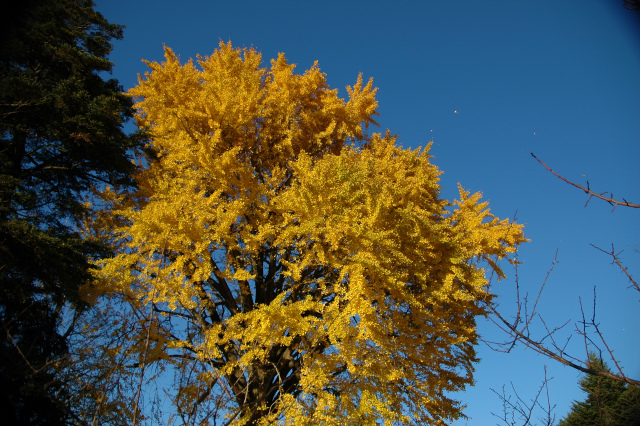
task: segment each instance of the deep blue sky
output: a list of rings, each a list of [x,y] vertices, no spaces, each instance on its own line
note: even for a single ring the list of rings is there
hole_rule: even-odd
[[[559,261],[548,282],[538,311],[552,327],[570,321],[568,328],[581,319],[579,296],[590,315],[593,302],[593,287],[597,287],[597,319],[630,376],[639,378],[640,323],[638,316],[640,294],[627,289],[628,282],[592,244],[609,249],[613,243],[632,272],[640,278],[640,210],[612,208],[596,199],[585,208],[586,195],[552,176],[530,156],[531,151],[565,177],[583,184],[588,180],[593,188],[640,204],[640,13],[624,9],[622,0],[455,1],[238,1],[98,0],[96,8],[112,22],[127,25],[124,41],[116,42],[111,58],[115,63],[114,75],[126,89],[136,84],[136,75],[147,70],[141,59],[162,61],[163,43],[171,48],[185,61],[199,54],[210,55],[221,40],[261,50],[265,64],[280,51],[303,72],[317,59],[330,84],[346,96],[345,86],[354,83],[359,72],[373,78],[378,90],[380,132],[390,128],[403,146],[414,148],[433,140],[433,161],[442,171],[443,196],[453,198],[458,182],[471,191],[481,191],[498,217],[518,217],[531,241],[521,248],[519,277],[522,290],[536,294],[557,251]],[[567,413],[572,400],[583,398],[576,385],[579,374],[529,351],[517,350],[510,354],[496,353],[481,345],[476,386],[458,397],[464,400],[470,420],[458,425],[492,425],[500,422],[490,414],[501,410],[500,400],[489,391],[513,383],[524,399],[532,397],[544,376],[544,365],[548,365],[551,398],[559,418]],[[513,309],[513,271],[494,287],[507,314]],[[489,340],[501,338],[494,326],[481,320],[478,329]],[[580,357],[585,352],[576,335],[569,346]]]

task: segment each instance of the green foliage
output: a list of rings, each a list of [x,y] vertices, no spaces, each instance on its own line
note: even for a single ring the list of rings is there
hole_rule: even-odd
[[[70,415],[51,395],[64,399],[63,387],[54,374],[55,361],[67,352],[66,337],[59,327],[68,307],[82,308],[78,288],[88,277],[88,259],[102,257],[107,253],[106,247],[83,239],[77,231],[77,224],[87,209],[82,198],[91,187],[106,182],[127,185],[133,167],[128,155],[139,143],[139,136],[128,137],[123,130],[123,122],[132,116],[131,102],[114,79],[104,80],[101,76],[113,67],[107,56],[112,49],[111,40],[122,38],[122,27],[109,23],[93,9],[93,2],[86,0],[26,0],[5,2],[0,7],[0,208],[0,358],[2,413],[17,424],[57,424],[68,420]]]
[[[580,388],[587,394],[586,400],[573,402],[572,410],[565,419],[560,422],[558,426],[640,426],[640,388],[625,384],[619,381],[599,376],[587,375],[579,381]],[[594,352],[589,355],[588,367],[601,371],[610,371],[607,366]]]

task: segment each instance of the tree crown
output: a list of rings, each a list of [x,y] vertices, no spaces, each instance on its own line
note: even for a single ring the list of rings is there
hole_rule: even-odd
[[[485,313],[479,298],[489,298],[485,267],[503,275],[495,261],[508,256],[524,239],[521,226],[493,217],[479,195],[460,189],[460,199],[450,203],[440,198],[439,174],[426,149],[407,150],[397,146],[394,136],[365,133],[376,114],[375,88],[359,76],[346,101],[329,88],[317,65],[297,76],[282,54],[265,69],[257,52],[223,43],[211,56],[182,64],[169,48],[163,64],[149,63],[151,70],[130,93],[136,97],[139,124],[149,130],[156,155],[136,176],[140,190],[128,196],[110,190],[106,194],[120,220],[104,220],[122,243],[119,256],[102,262],[90,293],[121,292],[141,311],[151,308],[145,348],[149,362],[169,362],[186,378],[177,389],[175,403],[196,412],[200,405],[223,407],[237,421],[261,425],[277,420],[289,424],[373,424],[377,421],[438,424],[460,416],[461,406],[447,394],[471,384],[476,340],[475,317]],[[196,363],[197,375],[188,374]]]

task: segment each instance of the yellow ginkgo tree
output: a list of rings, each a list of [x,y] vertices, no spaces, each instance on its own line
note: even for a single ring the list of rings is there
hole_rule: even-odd
[[[109,189],[102,194],[111,206],[103,231],[120,244],[118,256],[98,262],[95,281],[86,287],[87,295],[123,294],[138,312],[149,312],[148,320],[132,336],[141,363],[171,366],[177,376],[173,402],[183,417],[204,425],[218,415],[218,424],[348,425],[445,424],[461,416],[462,405],[451,396],[472,382],[477,317],[485,314],[482,301],[490,299],[486,275],[491,271],[503,275],[496,262],[509,256],[524,239],[521,226],[493,217],[478,194],[471,195],[460,187],[460,199],[450,202],[440,198],[439,171],[431,162],[428,150],[403,150],[391,135],[365,133],[377,112],[376,89],[359,76],[346,101],[330,88],[316,64],[300,76],[281,54],[264,69],[260,53],[222,43],[211,56],[182,64],[169,48],[164,63],[147,63],[151,69],[130,92],[135,98],[139,124],[150,132],[153,153],[136,175],[140,190],[132,195]]]

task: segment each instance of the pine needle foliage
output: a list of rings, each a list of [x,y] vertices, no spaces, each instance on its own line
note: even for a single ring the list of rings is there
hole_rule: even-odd
[[[122,124],[133,115],[132,103],[115,79],[104,78],[113,68],[108,56],[112,48],[112,40],[122,38],[122,26],[110,23],[94,9],[91,0],[24,0],[0,2],[0,175],[0,406],[5,424],[66,424],[74,422],[73,408],[69,406],[70,395],[69,382],[64,382],[58,372],[59,362],[69,356],[68,336],[73,327],[62,329],[64,322],[86,307],[78,292],[80,286],[90,279],[88,258],[97,258],[109,254],[108,246],[83,238],[77,227],[88,210],[83,198],[92,186],[106,183],[131,185],[130,175],[134,168],[128,155],[140,145],[140,137],[125,135]]]
[[[579,380],[580,389],[587,395],[585,401],[574,401],[571,411],[557,426],[640,426],[640,388],[617,381],[609,378],[592,375],[586,375]],[[591,351],[587,363],[588,367],[600,371],[610,371],[606,363],[595,353]]]

